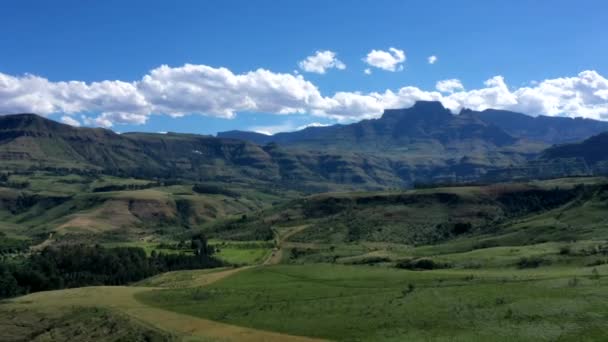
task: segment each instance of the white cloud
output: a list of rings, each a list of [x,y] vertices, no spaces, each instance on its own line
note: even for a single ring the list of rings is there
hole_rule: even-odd
[[[90,126],[109,128],[113,126],[113,122],[103,115],[103,114],[95,118],[87,117],[86,116],[83,120],[84,124]]]
[[[432,55],[428,57],[427,60],[429,64],[435,64],[437,62],[438,58],[437,56],[433,55]]]
[[[370,75],[372,74],[372,70],[370,68],[366,68],[365,70],[364,68],[364,72],[366,75]]]
[[[333,125],[331,124],[326,124],[317,122],[313,122],[305,125],[302,125],[296,128],[296,130],[301,130],[312,127],[325,127]]]
[[[162,66],[153,70],[138,83],[138,87],[143,95],[149,100],[152,112],[170,113],[174,115],[183,115],[191,113],[202,113],[212,116],[228,118],[234,117],[237,112],[263,112],[280,114],[303,113],[309,108],[318,106],[324,100],[317,87],[299,75],[276,73],[263,69],[252,71],[242,74],[235,74],[225,68],[215,68],[203,65],[195,65],[187,64],[181,67],[172,68],[167,66]]]
[[[447,80],[442,80],[437,82],[436,85],[436,89],[441,92],[446,93],[452,93],[456,91],[460,91],[465,89],[464,88],[460,80],[456,79],[445,79]]]
[[[405,51],[391,47],[389,51],[379,50],[374,50],[370,51],[364,59],[364,62],[371,66],[388,71],[399,71],[403,70],[403,63],[406,59]]]
[[[316,51],[315,55],[309,56],[304,60],[299,62],[299,66],[303,71],[321,74],[325,74],[327,69],[335,68],[343,71],[346,67],[346,65],[336,57],[336,53],[328,50],[324,51]]]
[[[303,113],[332,119],[338,122],[347,122],[380,116],[385,108],[409,107],[417,100],[437,100],[456,113],[464,107],[479,110],[489,108],[506,109],[531,114],[577,116],[608,120],[608,80],[595,71],[584,71],[575,76],[549,79],[515,89],[510,88],[502,76],[492,77],[479,89],[464,90],[459,83],[453,80],[438,82],[436,91],[428,91],[412,86],[378,92],[339,92],[332,94],[322,94],[316,86],[301,75],[278,73],[263,69],[237,74],[225,68],[186,64],[179,67],[161,66],[152,70],[140,80],[131,82],[117,80],[87,83],[79,81],[53,82],[39,76],[32,75],[14,76],[0,73],[0,113],[32,112],[44,115],[59,113],[71,118],[76,113],[83,115],[81,122],[87,125],[110,127],[117,124],[144,124],[151,114],[175,116],[194,114],[230,118],[241,112],[270,113],[280,115]]]
[[[80,122],[72,117],[68,116],[62,116],[60,120],[64,123],[75,127],[79,127],[81,126]]]
[[[247,130],[266,135],[273,135],[277,133],[284,132],[288,132],[297,130],[296,126],[291,122],[282,123],[282,124],[262,126],[257,126],[249,127]]]
[[[248,130],[258,133],[268,135],[272,135],[283,132],[290,132],[302,130],[311,127],[326,127],[332,124],[326,124],[317,122],[313,122],[308,124],[297,126],[293,122],[290,121],[276,125],[258,126],[249,127]]]

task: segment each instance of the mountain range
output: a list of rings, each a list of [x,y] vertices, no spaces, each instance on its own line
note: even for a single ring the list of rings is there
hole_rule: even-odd
[[[192,134],[118,133],[100,128],[79,128],[66,125],[32,114],[7,115],[0,117],[0,165],[7,170],[36,169],[63,169],[146,177],[177,178],[199,181],[239,182],[263,184],[314,191],[371,188],[403,187],[418,183],[476,181],[491,176],[500,179],[515,177],[511,170],[518,170],[517,177],[533,176],[540,177],[561,170],[562,175],[604,172],[608,136],[600,133],[608,130],[608,123],[594,120],[545,117],[534,117],[508,111],[486,110],[481,112],[466,110],[455,116],[438,102],[422,101],[407,109],[388,109],[380,118],[351,124],[309,128],[299,131],[269,136],[252,132],[233,131],[219,133],[217,137]],[[564,168],[551,167],[551,173],[538,165],[568,165]]]
[[[302,130],[271,135],[246,131],[228,131],[218,133],[218,137],[244,140],[263,145],[272,142],[289,145],[316,146],[314,145],[347,146],[370,147],[396,147],[406,145],[417,139],[431,139],[446,143],[463,140],[479,138],[499,146],[510,144],[519,139],[552,145],[579,141],[608,130],[608,122],[579,118],[538,116],[534,117],[520,113],[502,110],[488,109],[483,111],[463,110],[455,116],[439,102],[431,101],[418,101],[412,107],[404,109],[387,109],[380,119],[365,120],[349,125],[338,125],[318,127],[309,127]]]

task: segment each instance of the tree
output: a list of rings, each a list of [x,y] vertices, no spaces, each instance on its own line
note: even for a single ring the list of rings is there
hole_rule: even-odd
[[[206,237],[201,233],[200,233],[193,235],[193,236],[191,240],[191,247],[194,251],[195,255],[200,256],[206,256],[211,254],[211,251],[208,245],[208,241]]]
[[[16,296],[19,292],[19,287],[17,281],[12,274],[12,273],[5,269],[0,272],[0,298],[4,298]]]

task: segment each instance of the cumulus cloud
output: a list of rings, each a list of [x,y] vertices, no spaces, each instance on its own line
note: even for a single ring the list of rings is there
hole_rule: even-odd
[[[364,68],[364,74],[369,75],[373,74],[372,73],[372,72],[370,68],[366,68],[365,70]]]
[[[53,82],[36,75],[14,76],[0,73],[0,113],[32,112],[44,115],[60,113],[71,119],[75,113],[85,114],[81,122],[86,125],[109,127],[121,124],[144,124],[152,114],[176,116],[199,114],[230,119],[240,112],[255,112],[282,115],[301,113],[332,119],[338,122],[350,122],[362,119],[379,117],[385,108],[409,107],[417,100],[438,100],[455,113],[464,108],[479,110],[490,108],[514,110],[533,115],[574,116],[608,120],[608,80],[595,71],[584,71],[575,76],[549,79],[515,89],[509,87],[502,76],[491,77],[478,89],[465,90],[459,80],[444,80],[437,83],[436,90],[429,91],[412,86],[378,92],[337,92],[333,94],[322,94],[318,87],[300,75],[277,73],[263,69],[237,74],[226,68],[187,64],[179,67],[161,66],[150,71],[139,80],[129,82],[117,80],[87,83],[79,81]]]
[[[62,116],[60,120],[64,123],[75,127],[79,127],[81,126],[80,122],[72,117],[68,116]]]
[[[446,93],[452,93],[456,91],[460,91],[465,89],[464,88],[460,80],[456,79],[445,79],[447,80],[442,80],[437,82],[436,85],[436,89],[441,92]]]
[[[403,70],[403,63],[406,59],[405,51],[392,47],[388,51],[380,50],[371,50],[364,59],[364,62],[373,67],[393,72]]]
[[[308,56],[306,59],[299,62],[299,67],[304,71],[308,72],[321,74],[325,74],[328,69],[335,68],[341,70],[346,69],[346,65],[336,57],[336,53],[329,50],[323,51],[317,51],[313,56]]]
[[[297,125],[290,121],[276,125],[258,126],[249,127],[248,130],[258,133],[268,135],[272,135],[283,132],[290,132],[302,130],[311,127],[326,127],[332,124],[326,124],[318,122],[313,122],[308,124],[302,125]]]
[[[288,132],[297,130],[296,126],[291,122],[288,122],[275,125],[255,126],[247,128],[249,129],[247,130],[266,135],[273,135],[277,133],[284,132]]]
[[[316,122],[313,122],[308,124],[299,126],[295,129],[297,130],[301,130],[312,127],[325,127],[330,126],[333,124],[328,124]]]
[[[432,55],[428,57],[427,60],[429,64],[435,64],[437,62],[438,58],[437,56],[433,55]]]

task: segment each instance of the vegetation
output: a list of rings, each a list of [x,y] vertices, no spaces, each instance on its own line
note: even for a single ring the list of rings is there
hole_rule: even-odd
[[[529,130],[511,126],[509,117],[519,118],[521,114],[505,112],[486,118],[485,113],[467,112],[463,115],[454,116],[438,102],[420,101],[411,108],[387,111],[380,119],[363,121],[355,124],[313,128],[271,137],[271,141],[255,141],[261,143],[276,142],[263,146],[248,142],[256,134],[224,134],[220,137],[173,133],[165,134],[139,133],[117,134],[111,131],[71,127],[32,114],[10,115],[0,118],[0,163],[6,171],[47,171],[59,174],[78,174],[89,177],[102,174],[120,177],[171,181],[176,180],[202,184],[202,191],[225,191],[225,184],[239,183],[271,191],[288,191],[319,192],[339,190],[401,188],[414,184],[451,183],[539,178],[589,174],[595,172],[605,174],[606,169],[595,163],[590,171],[582,162],[550,157],[530,164],[527,159],[555,143],[585,139],[606,129],[606,125],[600,122],[564,122],[558,118],[547,118],[547,122]],[[8,181],[4,186],[27,188],[28,182]],[[130,187],[100,186],[97,191],[126,190]],[[477,146],[472,153],[471,145]]]
[[[155,307],[243,326],[341,341],[457,340],[530,341],[561,339],[565,341],[602,340],[607,338],[604,317],[608,313],[605,303],[605,268],[598,271],[599,279],[591,280],[592,270],[580,269],[549,268],[534,272],[507,270],[439,270],[423,272],[413,272],[379,267],[315,264],[296,266],[276,266],[247,270],[204,288],[191,288],[150,291],[136,295],[142,302]],[[576,277],[578,283],[573,287],[571,280]],[[589,295],[595,300],[586,300]]]
[[[8,342],[34,341],[38,342],[47,341],[100,341],[104,342],[117,341],[159,342],[176,340],[172,335],[154,328],[141,324],[136,321],[114,311],[101,308],[76,308],[74,309],[48,310],[26,310],[0,311],[0,319],[3,323],[0,333],[0,340]]]
[[[297,340],[296,335],[335,340],[362,341],[445,340],[606,340],[606,291],[608,268],[608,179],[580,175],[605,174],[604,134],[581,143],[554,147],[531,159],[551,142],[569,141],[603,126],[588,122],[531,122],[528,129],[508,120],[517,113],[489,111],[488,122],[477,112],[466,111],[457,118],[435,102],[422,102],[408,110],[388,110],[382,118],[349,125],[311,129],[270,138],[233,132],[250,140],[277,139],[263,146],[233,139],[184,134],[114,133],[110,131],[68,127],[33,115],[0,117],[0,298],[20,296],[2,301],[0,340],[76,340],[83,339],[166,340],[184,338]],[[565,132],[570,125],[579,125],[575,133]],[[558,174],[572,177],[541,180]]]
[[[198,183],[193,186],[193,191],[197,193],[206,194],[212,194],[223,195],[231,197],[240,197],[240,195],[236,192],[230,190],[218,185],[208,184],[202,184]]]
[[[191,240],[197,249],[195,255],[171,254],[153,254],[148,258],[143,249],[130,247],[106,249],[98,246],[92,247],[83,245],[52,247],[48,247],[38,253],[34,253],[26,258],[6,261],[0,264],[1,279],[0,284],[0,297],[9,297],[32,292],[95,285],[122,285],[141,280],[159,273],[176,270],[208,268],[222,266],[221,262],[211,257],[205,241],[200,238]]]

